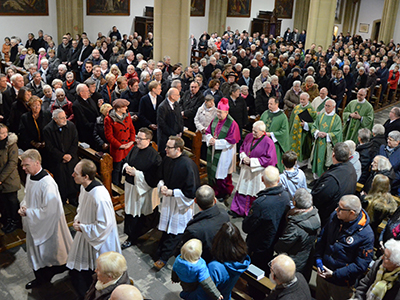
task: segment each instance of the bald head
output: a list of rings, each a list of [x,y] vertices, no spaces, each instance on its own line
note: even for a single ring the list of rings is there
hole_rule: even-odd
[[[276,186],[279,184],[279,171],[276,167],[270,166],[269,166],[264,170],[263,175],[263,179],[264,185],[268,188]]]
[[[111,295],[110,300],[143,300],[143,298],[139,290],[135,287],[131,285],[123,284],[124,285],[120,285],[115,288]]]
[[[296,266],[292,258],[284,254],[280,254],[282,255],[279,255],[272,261],[271,266],[274,278],[277,284],[283,284],[291,282],[295,277],[296,267]]]

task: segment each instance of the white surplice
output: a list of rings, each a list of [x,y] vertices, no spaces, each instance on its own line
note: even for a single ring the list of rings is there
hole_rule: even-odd
[[[216,179],[224,179],[230,174],[236,171],[236,144],[231,144],[224,139],[216,139],[215,144],[212,148],[212,158],[214,158],[214,154],[215,150],[222,150],[219,159],[215,176]],[[214,137],[210,134],[206,134],[206,139],[207,147],[210,147],[209,142]]]

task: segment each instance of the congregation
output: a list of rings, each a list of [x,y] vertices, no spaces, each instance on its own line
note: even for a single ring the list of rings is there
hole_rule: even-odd
[[[280,38],[259,33],[233,32],[229,26],[224,33],[204,33],[197,39],[191,35],[192,60],[189,65],[174,61],[166,54],[161,61],[153,60],[153,35],[121,34],[115,25],[105,37],[100,31],[96,40],[91,40],[85,33],[72,37],[67,33],[59,46],[40,29],[37,38],[30,32],[25,45],[19,37],[6,38],[2,50],[6,69],[0,76],[0,203],[2,232],[9,235],[21,226],[26,233],[27,255],[36,279],[26,284],[26,289],[40,288],[49,283],[54,275],[68,271],[79,299],[144,299],[130,280],[122,250],[137,245],[140,237],[156,228],[162,233],[153,266],[158,271],[165,267],[171,257],[176,257],[171,278],[182,285],[181,299],[230,299],[236,282],[251,264],[263,270],[275,287],[268,296],[250,286],[247,291],[253,299],[312,299],[309,286],[313,265],[317,271],[315,299],[397,299],[400,294],[400,209],[398,203],[400,192],[400,108],[394,105],[385,124],[376,124],[374,108],[396,103],[400,71],[400,43],[364,40],[360,36],[338,35],[327,49],[315,44],[304,50],[306,33],[288,29]],[[96,178],[97,168],[93,161],[78,158],[78,147],[91,147],[99,157],[108,152],[113,158],[112,183],[125,191],[124,243],[119,241],[115,214],[110,194]],[[201,162],[207,171],[207,184],[201,180],[199,169],[185,149],[192,142],[184,136],[185,130],[202,134]],[[67,203],[77,207],[72,236],[64,219],[63,207]],[[17,198],[20,187],[18,160],[27,175],[24,200]],[[242,233],[230,219],[242,218]],[[305,171],[312,173],[313,181],[307,184]],[[217,200],[230,208],[227,212],[216,205]],[[231,176],[236,173],[239,177],[235,187]]]

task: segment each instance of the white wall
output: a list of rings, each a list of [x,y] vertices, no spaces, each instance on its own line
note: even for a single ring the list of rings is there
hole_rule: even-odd
[[[47,34],[51,35],[56,42],[57,40],[57,19],[56,4],[56,0],[49,0],[49,16],[0,16],[0,42],[2,46],[5,37],[17,36],[21,38],[23,43],[25,44],[29,32],[33,32],[36,38],[40,29],[41,29]]]
[[[359,14],[358,22],[356,25],[356,34],[358,34],[364,39],[371,38],[372,28],[374,20],[381,19],[382,15],[384,3],[385,0],[362,0],[361,3]],[[360,23],[369,24],[369,32],[367,33],[360,33],[359,31],[359,27]]]
[[[144,12],[145,6],[154,6],[154,0],[148,0],[144,1],[140,0],[131,0],[130,7],[130,16],[103,16],[105,15],[97,16],[87,15],[86,8],[86,1],[84,1],[84,8],[83,12],[84,20],[84,31],[87,33],[90,40],[93,41],[97,39],[97,33],[100,32],[107,36],[111,30],[112,26],[117,26],[121,35],[125,33],[129,34],[134,32],[134,20],[135,16],[143,16]]]
[[[396,22],[394,32],[393,38],[395,42],[396,43],[400,43],[400,6],[399,4],[399,9],[398,9]]]
[[[205,15],[204,17],[190,17],[190,34],[194,34],[195,38],[198,40],[202,33],[208,29],[208,19],[210,4],[210,0],[206,0]]]

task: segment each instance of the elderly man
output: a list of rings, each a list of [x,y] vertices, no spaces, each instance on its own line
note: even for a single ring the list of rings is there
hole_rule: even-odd
[[[184,126],[184,121],[181,113],[181,109],[177,102],[180,100],[180,94],[178,88],[170,88],[167,94],[167,98],[160,104],[157,110],[157,123],[159,126],[158,130],[157,143],[161,156],[164,157],[166,153],[165,150],[165,146],[168,140],[169,136],[181,136],[183,132]]]
[[[343,140],[353,140],[356,144],[357,140],[358,130],[362,128],[366,128],[371,130],[374,122],[374,111],[373,107],[366,99],[366,89],[360,89],[357,93],[357,99],[352,101],[348,104],[344,110],[343,115],[344,126],[343,127]]]
[[[266,135],[272,139],[275,144],[277,159],[277,164],[278,168],[281,173],[284,169],[282,162],[282,154],[288,151],[290,146],[289,141],[289,124],[286,116],[283,111],[279,109],[279,100],[273,97],[270,97],[268,103],[269,110],[265,111],[262,115],[260,119],[262,121],[266,124]]]
[[[95,144],[93,133],[94,128],[96,121],[96,119],[99,115],[99,109],[94,100],[90,96],[89,88],[84,84],[78,84],[77,89],[77,98],[72,107],[74,115],[75,122],[78,132],[80,141],[85,142],[92,146],[96,145]]]
[[[257,91],[255,99],[255,111],[257,115],[261,115],[266,111],[268,110],[268,106],[269,100],[274,94],[272,90],[272,86],[270,82],[264,82],[261,89]]]
[[[158,181],[157,171],[161,163],[161,158],[157,151],[151,146],[152,132],[149,128],[141,128],[138,132],[136,139],[136,144],[122,162],[123,164],[122,170],[126,177],[125,184],[125,218],[124,231],[128,236],[127,240],[120,246],[124,249],[129,247],[136,243],[138,238],[149,230],[144,230],[146,219],[150,219],[150,215],[153,214],[154,210],[160,203],[156,188]]]
[[[201,256],[208,264],[213,260],[213,256],[211,253],[213,243],[213,239],[224,223],[229,222],[229,217],[225,210],[216,205],[215,193],[211,187],[207,185],[200,186],[196,192],[195,202],[200,210],[188,223],[181,240],[175,252],[176,256],[180,253],[180,249],[185,243],[191,239],[199,239],[202,243],[202,247],[203,251]]]
[[[241,140],[241,135],[238,125],[229,114],[229,108],[228,99],[223,98],[218,102],[217,116],[210,124],[206,131],[206,143],[208,148],[207,157],[207,172],[209,185],[212,186],[219,201],[225,201],[231,194],[234,187],[232,184],[232,174],[236,169],[236,144]]]
[[[48,160],[49,171],[53,174],[54,178],[58,185],[60,192],[61,198],[64,204],[69,198],[69,203],[75,206],[78,206],[77,199],[77,194],[79,190],[72,178],[72,174],[75,166],[79,160],[77,151],[78,149],[78,133],[74,124],[67,120],[65,112],[61,109],[57,109],[53,111],[52,116],[53,120],[43,128],[43,134],[47,151],[49,155]]]
[[[121,285],[119,285],[112,293],[110,298],[108,299],[113,300],[143,300],[143,297],[139,290],[135,287],[131,285],[125,284]]]
[[[285,216],[290,207],[290,202],[289,195],[279,183],[279,170],[275,167],[269,166],[263,171],[262,180],[266,188],[257,194],[258,198],[254,201],[248,214],[243,221],[242,227],[247,236],[246,240],[250,257],[253,264],[262,269],[268,274],[269,273],[268,262],[272,259],[274,251],[274,246],[278,238],[283,232],[285,224]]]
[[[334,213],[330,216],[329,221],[320,234],[316,246],[316,251],[315,255],[318,271],[316,297],[317,300],[325,300],[330,298],[337,299],[349,299],[352,295],[352,287],[360,275],[364,274],[372,260],[374,239],[374,234],[369,224],[369,215],[362,209],[360,199],[353,195],[346,195],[341,197]]]
[[[327,88],[324,87],[323,89],[322,87],[319,93],[319,96],[315,98],[314,99],[311,103],[311,106],[315,112],[317,112],[318,115],[325,113],[325,102],[330,99],[328,96],[328,92]]]
[[[62,64],[59,64],[57,70],[58,70],[56,75],[55,73],[54,79],[60,79],[63,83],[66,79],[67,68],[66,65]]]
[[[290,133],[290,141],[291,149],[297,154],[298,158],[298,162],[303,163],[301,162],[308,160],[309,156],[310,157],[312,145],[312,137],[310,129],[310,125],[314,122],[307,122],[303,120],[300,114],[307,110],[309,114],[314,121],[317,117],[317,114],[314,110],[309,102],[309,94],[305,92],[300,94],[300,104],[294,107],[293,111],[290,117],[289,123]],[[305,164],[308,162],[304,162]]]
[[[295,80],[292,87],[286,93],[283,100],[284,104],[284,110],[287,116],[290,117],[293,109],[294,109],[294,107],[298,105],[300,101],[301,85],[301,81],[297,80]]]
[[[400,131],[400,108],[398,107],[393,107],[390,112],[389,114],[389,118],[383,125],[385,129],[385,139],[387,139],[388,135],[390,132],[395,130]]]
[[[125,52],[125,59],[120,62],[119,64],[119,68],[122,74],[126,74],[127,73],[127,69],[128,65],[134,64],[135,56],[134,52],[131,50],[129,50]]]
[[[74,221],[73,226],[76,232],[71,250],[68,257],[67,266],[71,271],[71,280],[79,296],[83,297],[90,286],[92,281],[92,275],[96,268],[96,259],[103,253],[110,251],[121,253],[120,243],[118,237],[118,231],[112,202],[109,194],[105,187],[98,181],[95,178],[97,170],[96,166],[91,160],[83,159],[75,166],[73,176],[75,183],[81,185],[79,199],[79,206]]]
[[[350,148],[344,143],[335,143],[332,155],[332,164],[326,172],[316,181],[312,191],[314,205],[318,208],[322,226],[328,221],[329,217],[336,207],[339,200],[343,195],[350,194],[354,194],[356,190],[357,177],[355,169],[349,160],[350,158]]]
[[[159,245],[158,252],[159,259],[154,263],[154,267],[158,270],[162,269],[165,265],[170,257],[174,254],[175,249],[181,239],[188,222],[192,219],[195,194],[197,189],[200,185],[200,180],[198,168],[193,161],[183,153],[184,147],[184,143],[183,139],[179,137],[171,136],[166,145],[166,157],[164,158],[160,168],[161,179],[158,186],[163,197],[160,208],[160,220],[158,228],[163,234]]]
[[[132,148],[135,141],[136,132],[132,122],[131,116],[127,110],[130,103],[127,99],[117,99],[113,101],[113,108],[104,119],[104,133],[106,138],[110,145],[110,155],[112,156],[113,160],[112,183],[119,186],[121,183],[122,160],[126,157]]]
[[[266,135],[265,129],[266,127],[264,121],[258,121],[253,124],[253,132],[248,134],[240,148],[240,164],[241,168],[240,174],[236,188],[236,192],[232,202],[229,214],[233,215],[235,217],[243,217],[248,215],[250,208],[258,193],[264,188],[262,182],[262,173],[267,166],[275,166],[277,163],[276,151],[274,143],[271,138]]]
[[[17,100],[17,96],[19,91],[24,85],[24,80],[22,75],[20,74],[14,74],[11,78],[11,80],[12,88],[11,88],[7,90],[3,93],[3,105],[2,103],[4,114],[4,118],[3,123],[7,123],[8,117],[9,117],[12,103]]]
[[[343,141],[342,124],[339,116],[335,112],[336,101],[330,99],[325,102],[325,112],[319,115],[311,127],[311,132],[315,139],[311,155],[310,165],[312,166],[312,171],[315,179],[321,176],[332,163],[331,157],[332,155],[332,150],[336,143]]]
[[[398,195],[400,191],[400,146],[399,148],[400,142],[400,132],[396,130],[392,131],[388,134],[387,142],[387,146],[381,145],[379,150],[379,154],[389,159],[395,173],[395,178],[391,184],[392,192],[393,194]]]
[[[56,95],[53,91],[51,86],[46,84],[46,85],[43,86],[43,90],[44,96],[40,99],[43,101],[42,106],[42,110],[45,111],[51,111],[51,108],[54,103],[56,99]]]
[[[200,90],[199,82],[194,81],[190,83],[190,90],[186,91],[183,96],[180,102],[182,110],[181,114],[184,120],[184,125],[191,131],[195,132],[196,128],[194,122],[194,118],[199,108],[204,102],[204,96]]]
[[[33,74],[33,78],[27,86],[32,91],[32,95],[39,96],[37,97],[42,98],[44,95],[43,88],[45,85],[44,81],[42,81],[42,78],[40,72],[36,72]]]
[[[27,284],[24,288],[29,289],[34,288],[49,282],[54,275],[64,271],[67,260],[68,253],[72,244],[72,237],[65,220],[64,212],[61,199],[56,182],[41,166],[41,157],[38,151],[30,148],[21,155],[21,167],[27,174],[25,190],[25,196],[20,205],[19,213],[22,218],[23,229],[26,233],[26,245],[29,265],[33,268],[35,275],[35,279]]]
[[[307,282],[304,277],[301,273],[296,272],[296,266],[292,258],[284,254],[280,254],[270,262],[270,278],[272,282],[276,284],[276,285],[267,298],[270,299],[288,299],[305,300],[312,299],[311,296],[309,287]]]

